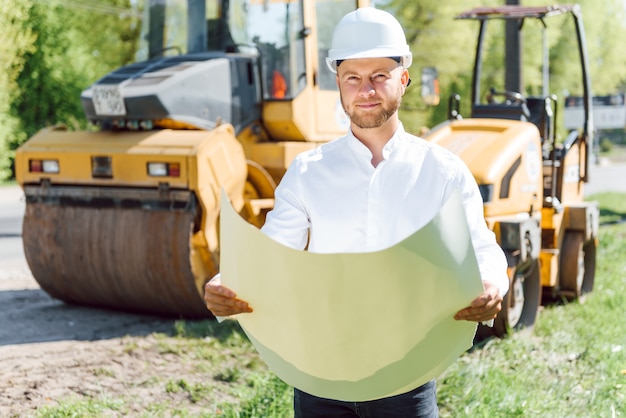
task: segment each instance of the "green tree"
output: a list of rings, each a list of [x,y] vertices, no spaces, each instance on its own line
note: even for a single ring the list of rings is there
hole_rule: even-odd
[[[59,124],[67,125],[71,129],[78,129],[86,126],[80,99],[81,92],[96,80],[112,70],[133,61],[139,29],[137,13],[131,8],[130,0],[86,1],[82,2],[1,0],[8,10],[22,12],[3,35],[15,38],[19,33],[30,34],[25,39],[21,48],[7,51],[6,55],[13,59],[10,92],[5,108],[0,108],[0,120],[7,120],[11,123],[5,123],[1,152],[4,158],[0,159],[0,179],[12,176],[10,170],[15,149],[36,132],[47,126]]]
[[[401,116],[408,131],[417,132],[424,126],[430,127],[446,119],[449,94],[456,93],[461,95],[461,114],[469,115],[472,72],[478,27],[478,23],[473,21],[458,21],[454,19],[458,14],[473,7],[484,6],[500,6],[506,4],[504,0],[465,1],[453,0],[444,2],[437,0],[421,0],[417,3],[403,0],[384,0],[376,2],[376,6],[391,12],[402,22],[414,57],[413,65],[410,70],[414,85],[407,90],[401,110]],[[607,94],[625,89],[626,81],[626,57],[619,46],[619,42],[626,37],[626,6],[622,0],[579,0],[585,26],[593,94]],[[565,94],[579,95],[583,92],[572,19],[563,19],[558,22],[549,17],[546,41],[550,48],[549,64],[550,72],[549,93],[557,94],[562,109]],[[541,48],[543,40],[540,22],[533,22],[534,29],[524,28],[522,42],[524,67],[522,71],[524,88],[523,95],[541,95],[543,58]],[[496,31],[490,31],[486,41],[481,96],[492,86],[503,90],[504,58],[504,25],[500,23]],[[438,69],[442,102],[433,108],[425,106],[420,96],[419,75],[423,66],[433,66]],[[543,6],[556,3],[543,0],[520,0],[523,6]],[[498,22],[491,22],[490,27],[498,26]],[[566,1],[556,1],[563,4],[572,2]]]
[[[36,36],[27,26],[28,12],[31,3],[27,0],[16,2],[8,0],[0,0],[0,49],[0,179],[7,178],[12,174],[10,170],[15,141],[15,134],[19,125],[19,119],[10,113],[11,103],[18,95],[18,88],[17,79],[24,66],[24,55],[33,50],[33,43]]]
[[[391,12],[396,16],[403,26],[414,57],[410,71],[413,84],[407,90],[401,110],[401,117],[407,130],[416,133],[423,127],[431,127],[436,123],[446,119],[448,98],[452,93],[458,93],[463,97],[462,105],[468,106],[469,102],[476,33],[476,26],[465,22],[456,21],[455,17],[460,13],[473,7],[484,6],[493,6],[501,3],[494,0],[452,0],[448,1],[432,0],[422,0],[418,2],[411,2],[403,0],[391,0],[378,3],[378,7]],[[422,68],[427,66],[436,67],[438,71],[442,99],[439,105],[432,108],[425,106],[420,93],[420,73]]]
[[[626,39],[626,3],[622,0],[605,0],[599,1],[585,0],[576,1],[581,5],[586,34],[590,65],[590,71],[593,93],[599,95],[611,94],[619,90],[620,86],[626,81],[626,56],[622,49],[623,40]]]

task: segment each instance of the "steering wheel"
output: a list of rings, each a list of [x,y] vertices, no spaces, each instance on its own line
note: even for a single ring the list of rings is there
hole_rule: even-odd
[[[496,91],[496,88],[491,87],[486,97],[488,103],[492,104],[496,104],[495,97],[504,97],[502,104],[513,105],[523,105],[527,104],[526,98],[522,94],[518,92],[512,91]]]
[[[526,120],[530,120],[530,111],[527,106],[527,100],[521,93],[513,91],[496,91],[496,88],[491,87],[489,92],[486,96],[487,102],[490,104],[502,104],[508,106],[520,106],[522,113]],[[502,102],[498,103],[495,99],[496,95],[505,98]]]

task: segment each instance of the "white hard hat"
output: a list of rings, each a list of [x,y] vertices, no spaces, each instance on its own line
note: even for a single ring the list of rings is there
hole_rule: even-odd
[[[404,32],[400,24],[391,13],[371,7],[363,7],[346,14],[338,23],[333,33],[330,49],[326,61],[329,69],[336,74],[337,68],[337,62],[348,59],[369,58],[400,57],[402,65],[407,68],[411,65],[412,57]]]

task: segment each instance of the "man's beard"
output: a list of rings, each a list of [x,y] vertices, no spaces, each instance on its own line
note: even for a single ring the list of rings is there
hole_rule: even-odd
[[[383,104],[382,108],[377,112],[359,112],[358,110],[354,110],[351,114],[346,107],[343,101],[343,97],[341,97],[342,104],[345,112],[349,117],[352,123],[353,123],[358,127],[362,129],[367,129],[376,128],[381,126],[390,119],[399,108],[403,97],[399,94],[398,97],[391,101],[386,105]]]

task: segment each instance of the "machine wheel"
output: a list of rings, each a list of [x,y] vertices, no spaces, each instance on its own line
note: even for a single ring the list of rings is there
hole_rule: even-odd
[[[540,304],[541,290],[539,261],[535,259],[528,262],[521,263],[509,269],[509,290],[503,300],[502,309],[496,318],[492,327],[479,324],[474,341],[474,345],[494,336],[500,338],[522,330],[531,331],[536,320]],[[506,254],[510,262],[516,258]]]
[[[503,337],[519,330],[531,330],[535,323],[540,305],[541,289],[539,260],[535,259],[528,262],[521,264],[510,270],[510,285],[509,290],[504,298],[502,309],[495,320],[493,329],[494,333],[497,337]]]
[[[273,203],[274,191],[276,187],[276,183],[271,176],[262,166],[255,162],[248,160],[247,165],[248,173],[244,191],[245,207],[243,215],[251,224],[261,227],[264,223],[266,214],[273,208]]]
[[[593,290],[595,275],[596,251],[596,242],[593,238],[586,242],[584,240],[584,235],[582,231],[566,231],[564,237],[561,251],[560,268],[560,284],[559,295],[570,301],[576,300]]]

